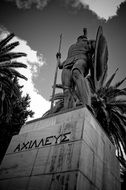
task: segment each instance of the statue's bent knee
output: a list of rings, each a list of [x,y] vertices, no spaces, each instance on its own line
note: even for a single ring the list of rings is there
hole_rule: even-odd
[[[82,73],[78,70],[80,69],[73,69],[72,74],[73,79],[75,80],[79,79],[79,78],[81,74]]]
[[[68,88],[64,88],[64,93],[67,94],[69,93],[70,89]]]

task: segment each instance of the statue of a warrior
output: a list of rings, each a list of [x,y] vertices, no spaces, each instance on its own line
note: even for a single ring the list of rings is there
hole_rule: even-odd
[[[85,27],[83,30],[84,34],[80,36],[77,38],[77,42],[73,44],[69,47],[67,58],[64,62],[60,62],[59,64],[59,68],[62,69],[62,74],[61,78],[63,87],[64,95],[64,109],[66,109],[70,107],[71,90],[72,88],[72,92],[77,92],[75,93],[77,97],[76,100],[76,104],[79,105],[89,105],[90,107],[91,101],[91,97],[90,88],[87,79],[87,75],[89,74],[90,70],[90,65],[92,62],[92,56],[94,55],[95,49],[95,40],[89,40],[87,37],[87,30]],[[61,56],[58,52],[57,54],[57,58]]]
[[[52,113],[58,112],[62,110],[67,110],[65,109],[76,107],[79,105],[88,106],[92,111],[91,104],[91,97],[95,96],[95,94],[99,89],[104,80],[106,79],[108,66],[107,67],[108,53],[107,43],[103,33],[103,31],[101,26],[99,26],[97,31],[96,40],[89,40],[87,36],[87,30],[85,27],[83,30],[83,35],[79,36],[77,39],[76,43],[75,43],[69,47],[67,57],[65,61],[61,62],[61,55],[60,51],[61,43],[61,35],[60,38],[59,51],[56,55],[57,59],[57,63],[55,76],[54,80],[52,100],[51,108],[45,115]],[[58,67],[63,70],[62,71],[61,77],[62,83],[62,85],[57,85],[56,82]],[[63,89],[63,95],[62,93],[58,94],[55,94],[55,87],[59,87]],[[60,101],[55,102],[55,106],[53,103],[55,99]]]

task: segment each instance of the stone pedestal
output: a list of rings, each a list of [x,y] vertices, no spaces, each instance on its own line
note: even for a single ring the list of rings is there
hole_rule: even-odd
[[[13,137],[0,168],[0,189],[3,190],[72,190],[120,190],[120,186],[119,163],[115,155],[115,149],[114,147],[105,133],[98,123],[86,108],[82,108],[73,110],[43,119],[34,120],[23,126],[19,134]]]

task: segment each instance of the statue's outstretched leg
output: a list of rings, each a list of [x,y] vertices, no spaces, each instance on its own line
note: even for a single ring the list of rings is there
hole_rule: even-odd
[[[71,96],[70,92],[70,88],[66,87],[64,87],[64,109],[68,109],[69,107],[70,100]]]
[[[84,106],[87,105],[89,105],[90,107],[91,103],[91,98],[90,87],[89,87],[87,79],[85,78],[84,77],[80,71],[78,70],[80,69],[74,68],[72,72],[72,76],[77,88],[77,93],[80,100]]]
[[[69,69],[63,69],[62,73],[62,77],[61,77],[64,90],[64,109],[65,109],[69,108],[69,104],[71,96],[70,90],[71,86],[71,78],[72,80],[71,70]]]

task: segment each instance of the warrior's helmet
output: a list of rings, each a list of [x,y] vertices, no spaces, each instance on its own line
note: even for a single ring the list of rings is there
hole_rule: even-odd
[[[88,40],[87,35],[87,28],[83,28],[83,35],[79,36],[77,39],[77,40],[82,39]]]

